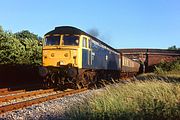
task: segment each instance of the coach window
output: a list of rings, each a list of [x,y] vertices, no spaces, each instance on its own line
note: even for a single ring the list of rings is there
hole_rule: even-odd
[[[84,46],[81,46],[87,48],[87,38],[83,37],[83,44],[82,45]]]
[[[91,40],[92,39],[88,39],[88,48],[92,49],[91,48],[91,43],[92,45]]]

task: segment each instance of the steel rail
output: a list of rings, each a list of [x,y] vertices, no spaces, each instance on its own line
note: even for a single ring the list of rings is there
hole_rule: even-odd
[[[10,111],[22,108],[33,105],[33,104],[37,104],[47,101],[58,98],[73,94],[82,92],[87,90],[87,88],[83,88],[83,89],[74,90],[66,91],[62,93],[58,93],[56,94],[43,97],[37,98],[30,100],[16,103],[8,105],[2,106],[0,108],[0,114]]]
[[[0,96],[4,95],[13,94],[20,93],[21,92],[25,92],[26,90],[30,90],[28,91],[32,90],[31,91],[34,90],[35,90],[36,87],[36,90],[44,88],[42,86],[42,84],[36,84],[34,85],[27,85],[15,86],[13,87],[11,86],[7,88],[0,88]]]
[[[0,102],[7,102],[11,100],[22,98],[33,96],[37,96],[38,95],[47,93],[52,92],[55,90],[53,89],[49,89],[45,90],[40,90],[28,92],[23,92],[19,94],[15,94],[8,96],[4,96],[0,97]]]
[[[1,88],[0,91],[0,96],[2,94],[6,94],[8,92],[8,88]]]
[[[25,92],[25,90],[18,90],[14,91],[1,91],[0,93],[0,97],[4,95],[13,94],[22,93],[20,92]]]

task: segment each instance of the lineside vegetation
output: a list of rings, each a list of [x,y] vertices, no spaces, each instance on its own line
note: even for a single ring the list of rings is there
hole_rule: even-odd
[[[180,84],[176,82],[170,83],[163,81],[155,80],[151,79],[153,80],[145,81],[137,81],[124,84],[118,83],[120,84],[106,86],[103,91],[99,92],[95,90],[93,95],[86,99],[85,98],[83,103],[77,103],[77,105],[73,107],[71,111],[67,113],[70,119],[75,119],[79,120],[88,119],[120,119],[124,120],[135,119],[146,119],[150,120],[159,119],[180,119]]]
[[[119,119],[123,120],[142,119],[149,120],[180,119],[180,83],[179,85],[180,79],[180,59],[171,63],[162,63],[156,66],[155,73],[150,73],[139,76],[135,78],[133,82],[120,83],[112,85],[107,85],[102,91],[94,90],[94,93],[89,98],[85,98],[84,102],[76,104],[71,110],[67,112],[67,116],[71,119],[82,120],[87,119],[91,120],[98,119],[110,119],[114,120]]]
[[[175,61],[167,63],[166,62],[162,62],[159,64],[155,66],[155,73],[159,75],[174,76],[180,76],[180,58]]]

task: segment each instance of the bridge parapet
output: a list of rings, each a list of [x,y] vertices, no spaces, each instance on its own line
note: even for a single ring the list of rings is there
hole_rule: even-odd
[[[180,50],[175,50],[159,49],[141,49],[136,48],[132,49],[118,49],[118,51],[122,53],[125,56],[135,61],[137,61],[141,63],[145,64],[146,68],[146,71],[152,71],[152,70],[154,66],[155,65],[161,62],[170,62],[176,60],[178,58],[180,58]]]

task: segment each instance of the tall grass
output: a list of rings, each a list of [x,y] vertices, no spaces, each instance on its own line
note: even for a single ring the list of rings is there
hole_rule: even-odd
[[[154,80],[152,79],[159,80],[169,82],[180,82],[180,74],[176,74],[172,73],[174,74],[169,73],[167,74],[162,74],[150,73],[147,73],[143,74],[136,76],[136,80],[141,80],[145,81],[150,80]]]
[[[152,81],[137,81],[125,84],[118,84],[106,86],[103,91],[96,90],[95,89],[93,94],[89,98],[85,99],[83,103],[78,103],[71,109],[72,110],[67,112],[67,115],[69,119],[83,120],[87,119],[91,120],[92,119],[113,119],[111,120],[118,119],[126,120],[139,119],[145,119],[149,120],[160,119],[180,119],[180,84],[178,83],[168,83],[164,81],[150,80]]]

